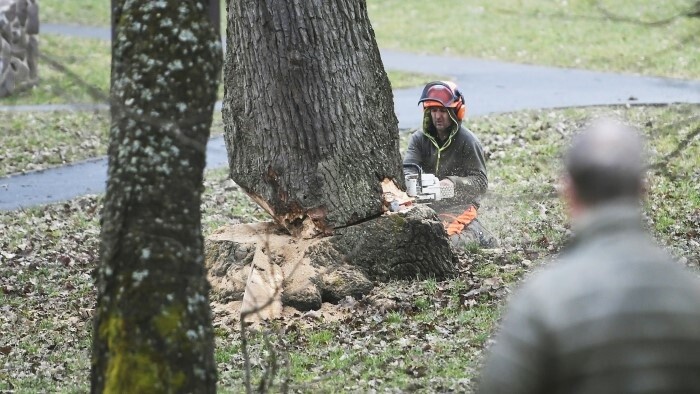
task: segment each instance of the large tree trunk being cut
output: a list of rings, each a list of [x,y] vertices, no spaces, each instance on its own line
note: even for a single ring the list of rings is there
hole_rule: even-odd
[[[322,301],[334,302],[348,296],[361,297],[372,289],[374,282],[398,278],[432,277],[443,278],[455,274],[456,262],[442,226],[432,210],[425,207],[384,215],[385,188],[398,197],[403,182],[398,130],[391,91],[363,0],[296,1],[262,0],[229,0],[223,115],[231,178],[282,226],[260,225],[225,228],[207,239],[206,259],[215,300],[222,303],[242,302],[243,314],[255,311],[259,318],[278,317],[282,304],[304,310],[320,308]]]
[[[382,214],[382,180],[387,178],[403,185],[398,139],[398,131],[391,90],[368,17],[365,1],[347,0],[311,1],[240,0],[229,2],[224,108],[223,112],[231,178],[291,233],[312,236]]]
[[[205,153],[221,69],[221,45],[207,17],[206,0],[143,2],[127,0],[116,0],[113,5],[116,39],[112,41],[111,120],[108,180],[102,222],[100,265],[97,272],[98,299],[93,337],[92,393],[216,392],[216,367],[213,355],[213,334],[206,276],[204,268],[200,210]]]

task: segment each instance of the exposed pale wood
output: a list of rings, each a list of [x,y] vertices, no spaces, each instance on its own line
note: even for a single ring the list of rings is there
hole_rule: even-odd
[[[250,273],[249,273],[241,308],[241,316],[245,318],[246,322],[252,323],[281,317],[282,307],[281,295],[283,290],[282,286],[283,278],[282,269],[276,265],[272,263],[261,247],[258,247],[250,267]]]

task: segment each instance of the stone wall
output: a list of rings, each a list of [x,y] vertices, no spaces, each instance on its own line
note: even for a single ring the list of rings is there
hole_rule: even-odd
[[[0,0],[0,97],[9,96],[15,92],[23,90],[36,84],[38,79],[37,65],[38,59],[38,41],[37,37],[39,32],[38,0]]]

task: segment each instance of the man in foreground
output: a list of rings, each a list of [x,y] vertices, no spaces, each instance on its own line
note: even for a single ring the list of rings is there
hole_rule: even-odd
[[[608,120],[594,123],[575,138],[565,159],[566,176],[563,194],[569,208],[575,235],[574,241],[558,261],[532,277],[513,297],[482,373],[480,393],[537,393],[560,392],[599,393],[700,392],[700,283],[696,274],[685,269],[659,248],[642,227],[640,201],[644,191],[645,155],[641,139],[632,128]]]
[[[424,172],[436,175],[442,184],[453,187],[455,194],[453,198],[442,200],[431,205],[441,219],[453,245],[460,246],[470,243],[475,243],[485,247],[493,247],[497,242],[476,218],[479,199],[487,190],[488,182],[483,151],[481,144],[475,135],[461,124],[466,115],[466,105],[462,94],[454,83],[447,81],[437,81],[426,84],[419,101],[424,107],[423,129],[415,132],[411,137],[407,151],[404,157],[405,173],[409,174],[416,170],[405,165],[419,165]]]

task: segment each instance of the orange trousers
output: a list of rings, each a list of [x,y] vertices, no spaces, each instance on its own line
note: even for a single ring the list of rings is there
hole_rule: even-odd
[[[470,207],[457,217],[453,215],[444,214],[438,215],[442,220],[446,230],[448,236],[458,234],[467,226],[477,217],[477,212],[476,208],[471,204]]]

